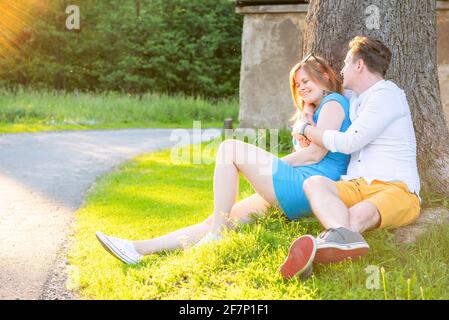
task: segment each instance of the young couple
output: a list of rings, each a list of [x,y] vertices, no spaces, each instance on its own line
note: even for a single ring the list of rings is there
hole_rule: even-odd
[[[168,250],[220,240],[225,229],[232,228],[237,224],[250,222],[253,217],[265,214],[272,205],[278,205],[289,219],[297,219],[313,212],[326,230],[316,238],[310,235],[303,235],[294,241],[280,270],[284,279],[296,276],[306,277],[311,274],[313,263],[333,263],[349,258],[359,258],[368,252],[369,246],[361,233],[376,228],[399,227],[413,222],[420,215],[419,180],[416,162],[416,141],[409,107],[403,90],[392,82],[384,79],[391,60],[391,52],[381,41],[370,38],[359,36],[351,40],[341,73],[343,84],[325,60],[312,54],[307,56],[290,71],[290,84],[294,103],[298,110],[292,136],[302,147],[281,159],[262,149],[238,140],[224,140],[218,149],[213,180],[214,196],[214,212],[204,222],[181,229],[160,237],[141,241],[132,241],[111,237],[97,231],[97,238],[106,250],[126,264],[136,264],[146,255],[164,250]],[[236,203],[240,171],[255,189],[256,193]]]

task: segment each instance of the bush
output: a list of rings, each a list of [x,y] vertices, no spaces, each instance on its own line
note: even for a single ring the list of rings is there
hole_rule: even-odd
[[[42,5],[37,2],[30,2],[29,6],[23,3],[15,14],[31,17],[13,41],[20,46],[20,50],[10,51],[7,60],[4,55],[0,55],[0,84],[11,87],[19,84],[36,88],[46,87],[65,90],[118,91],[141,94],[146,92],[179,93],[216,99],[237,96],[239,84],[240,54],[240,40],[242,29],[242,17],[234,12],[234,2],[225,0],[205,0],[199,1],[177,0],[117,0],[105,1],[77,0],[81,15],[81,29],[69,31],[65,26],[66,14],[65,9],[73,1],[55,0]]]

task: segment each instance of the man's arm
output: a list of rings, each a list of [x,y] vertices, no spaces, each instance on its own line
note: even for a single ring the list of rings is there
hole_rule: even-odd
[[[345,132],[340,132],[336,130],[322,130],[311,126],[307,126],[304,131],[304,135],[313,142],[333,152],[340,152],[346,154],[350,154],[361,149],[377,137],[393,122],[403,114],[402,102],[394,91],[386,91],[372,96],[366,103],[365,107],[358,117]]]

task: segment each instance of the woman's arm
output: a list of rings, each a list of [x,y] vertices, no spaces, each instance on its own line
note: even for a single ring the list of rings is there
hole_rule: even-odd
[[[337,101],[329,101],[322,107],[317,124],[317,128],[324,130],[339,130],[345,117],[345,114],[342,106]],[[286,162],[293,166],[297,166],[308,165],[320,162],[324,158],[328,151],[324,148],[312,142],[308,147],[296,151],[282,158]],[[294,136],[299,139],[299,134],[295,133]]]
[[[308,165],[317,163],[323,159],[326,153],[322,153],[320,149],[322,148],[315,144],[311,143],[309,146],[301,149],[283,157],[282,160],[295,167],[297,166]]]

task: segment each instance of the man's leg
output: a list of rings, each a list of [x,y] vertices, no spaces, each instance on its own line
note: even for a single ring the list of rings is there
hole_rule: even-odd
[[[374,203],[369,201],[361,201],[363,198],[356,198],[352,201],[359,201],[348,209],[343,201],[341,200],[337,186],[335,182],[325,177],[317,176],[313,176],[305,181],[304,185],[304,189],[311,205],[313,212],[317,217],[326,229],[343,227],[355,232],[362,233],[366,231],[374,229],[379,226],[381,218],[378,209]],[[348,192],[352,192],[351,188],[347,187]]]
[[[369,216],[372,211],[367,211],[367,209],[372,209],[369,204],[356,205],[362,199],[359,191],[360,181],[339,182],[338,184],[327,178],[318,176],[314,176],[305,181],[304,188],[314,213],[326,229],[326,230],[317,237],[317,250],[315,262],[322,263],[334,263],[349,258],[355,259],[364,255],[368,252],[369,246],[360,233],[360,228],[371,227],[372,219],[368,223],[362,219]],[[351,227],[351,208],[353,215],[354,231]]]
[[[362,189],[364,201],[351,206],[350,213],[350,222],[351,230],[362,232],[377,228],[394,227],[399,227],[411,223],[419,216],[420,210],[419,198],[414,194],[409,192],[406,184],[401,182],[386,182],[375,180],[369,185],[365,185]]]
[[[309,201],[314,214],[326,229],[343,227],[350,229],[350,212],[339,196],[337,187],[335,182],[325,177],[319,176],[313,176],[305,181],[303,185],[304,190]]]
[[[356,204],[349,209],[349,214],[350,230],[354,232],[362,233],[376,228],[380,225],[381,219],[380,214],[377,207],[371,202],[367,201],[363,201]]]
[[[312,261],[320,263],[327,263],[336,262],[348,258],[354,258],[366,254],[368,246],[361,235],[350,230],[350,211],[347,206],[348,198],[345,203],[340,197],[341,192],[334,181],[322,176],[313,176],[305,181],[303,187],[311,206],[313,212],[327,230],[316,239],[309,235],[301,236],[292,243],[287,257],[281,268],[281,274],[286,278],[299,274],[306,277],[312,273],[312,266],[308,264],[309,260],[304,258],[311,256],[302,254],[305,252],[310,252],[311,247],[315,248],[312,255]],[[345,186],[352,202],[357,198],[357,189],[353,183],[348,183]],[[310,241],[311,237],[314,241]]]

